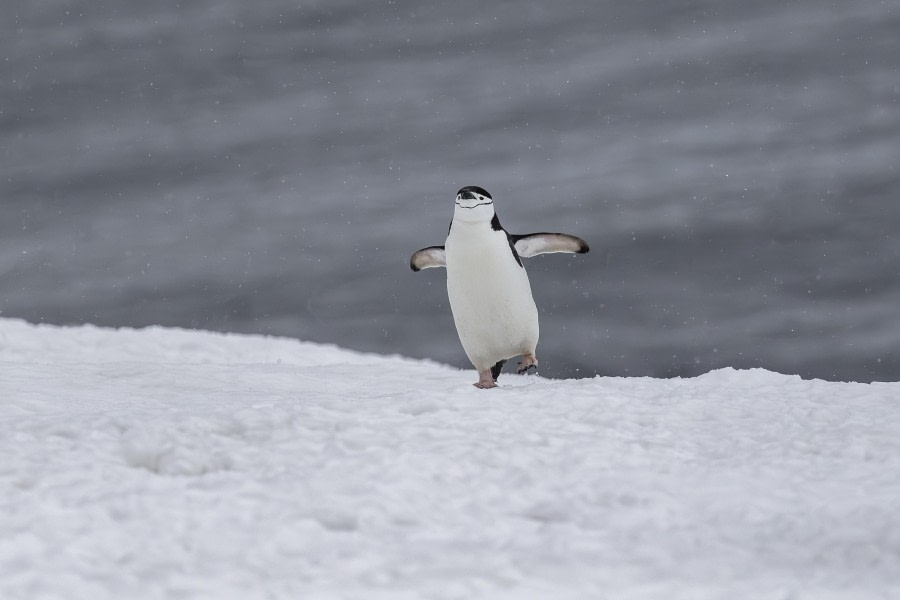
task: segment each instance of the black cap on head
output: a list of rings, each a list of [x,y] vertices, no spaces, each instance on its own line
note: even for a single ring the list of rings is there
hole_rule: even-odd
[[[457,196],[463,196],[463,198],[469,198],[474,199],[476,194],[483,196],[489,199],[492,199],[491,195],[484,189],[478,186],[467,186],[460,189]]]

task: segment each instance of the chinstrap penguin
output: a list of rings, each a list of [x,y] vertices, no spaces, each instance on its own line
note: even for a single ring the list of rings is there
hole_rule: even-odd
[[[517,372],[522,374],[536,368],[538,363],[535,353],[539,335],[538,315],[527,274],[521,259],[547,253],[587,253],[590,249],[584,240],[567,234],[542,232],[520,235],[509,234],[500,224],[491,196],[484,188],[468,186],[459,190],[455,202],[454,214],[445,244],[420,249],[411,256],[410,265],[413,271],[437,267],[446,267],[448,296],[457,332],[464,350],[479,375],[478,388],[493,388],[505,361],[515,356],[522,356]]]

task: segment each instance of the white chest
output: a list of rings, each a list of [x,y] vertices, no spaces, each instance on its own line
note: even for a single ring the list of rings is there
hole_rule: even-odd
[[[455,221],[445,242],[448,295],[457,331],[465,351],[477,369],[487,368],[499,360],[534,350],[538,336],[538,318],[527,274],[513,254],[504,231],[491,229],[489,223],[467,223]]]

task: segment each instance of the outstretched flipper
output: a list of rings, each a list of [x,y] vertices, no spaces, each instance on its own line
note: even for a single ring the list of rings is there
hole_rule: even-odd
[[[559,233],[538,232],[529,234],[517,235],[509,234],[518,255],[525,258],[548,253],[574,253],[581,254],[589,252],[589,245],[583,240],[575,236]]]
[[[446,267],[446,263],[445,250],[444,246],[432,246],[416,251],[412,256],[410,260],[410,268],[417,272],[423,269],[430,268]]]

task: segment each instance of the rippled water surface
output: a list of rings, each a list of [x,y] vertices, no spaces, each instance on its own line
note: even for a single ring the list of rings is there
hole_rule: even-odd
[[[0,29],[0,315],[37,321],[125,326],[166,325],[293,336],[365,350],[432,358],[468,367],[452,326],[442,272],[411,273],[406,264],[412,250],[444,241],[456,189],[473,183],[492,191],[501,221],[509,231],[561,230],[587,238],[593,249],[586,257],[542,256],[526,263],[542,315],[541,364],[544,375],[694,375],[720,366],[761,367],[812,377],[861,380],[900,379],[900,2],[629,2],[303,2],[211,0],[186,3],[41,0],[8,4]]]

